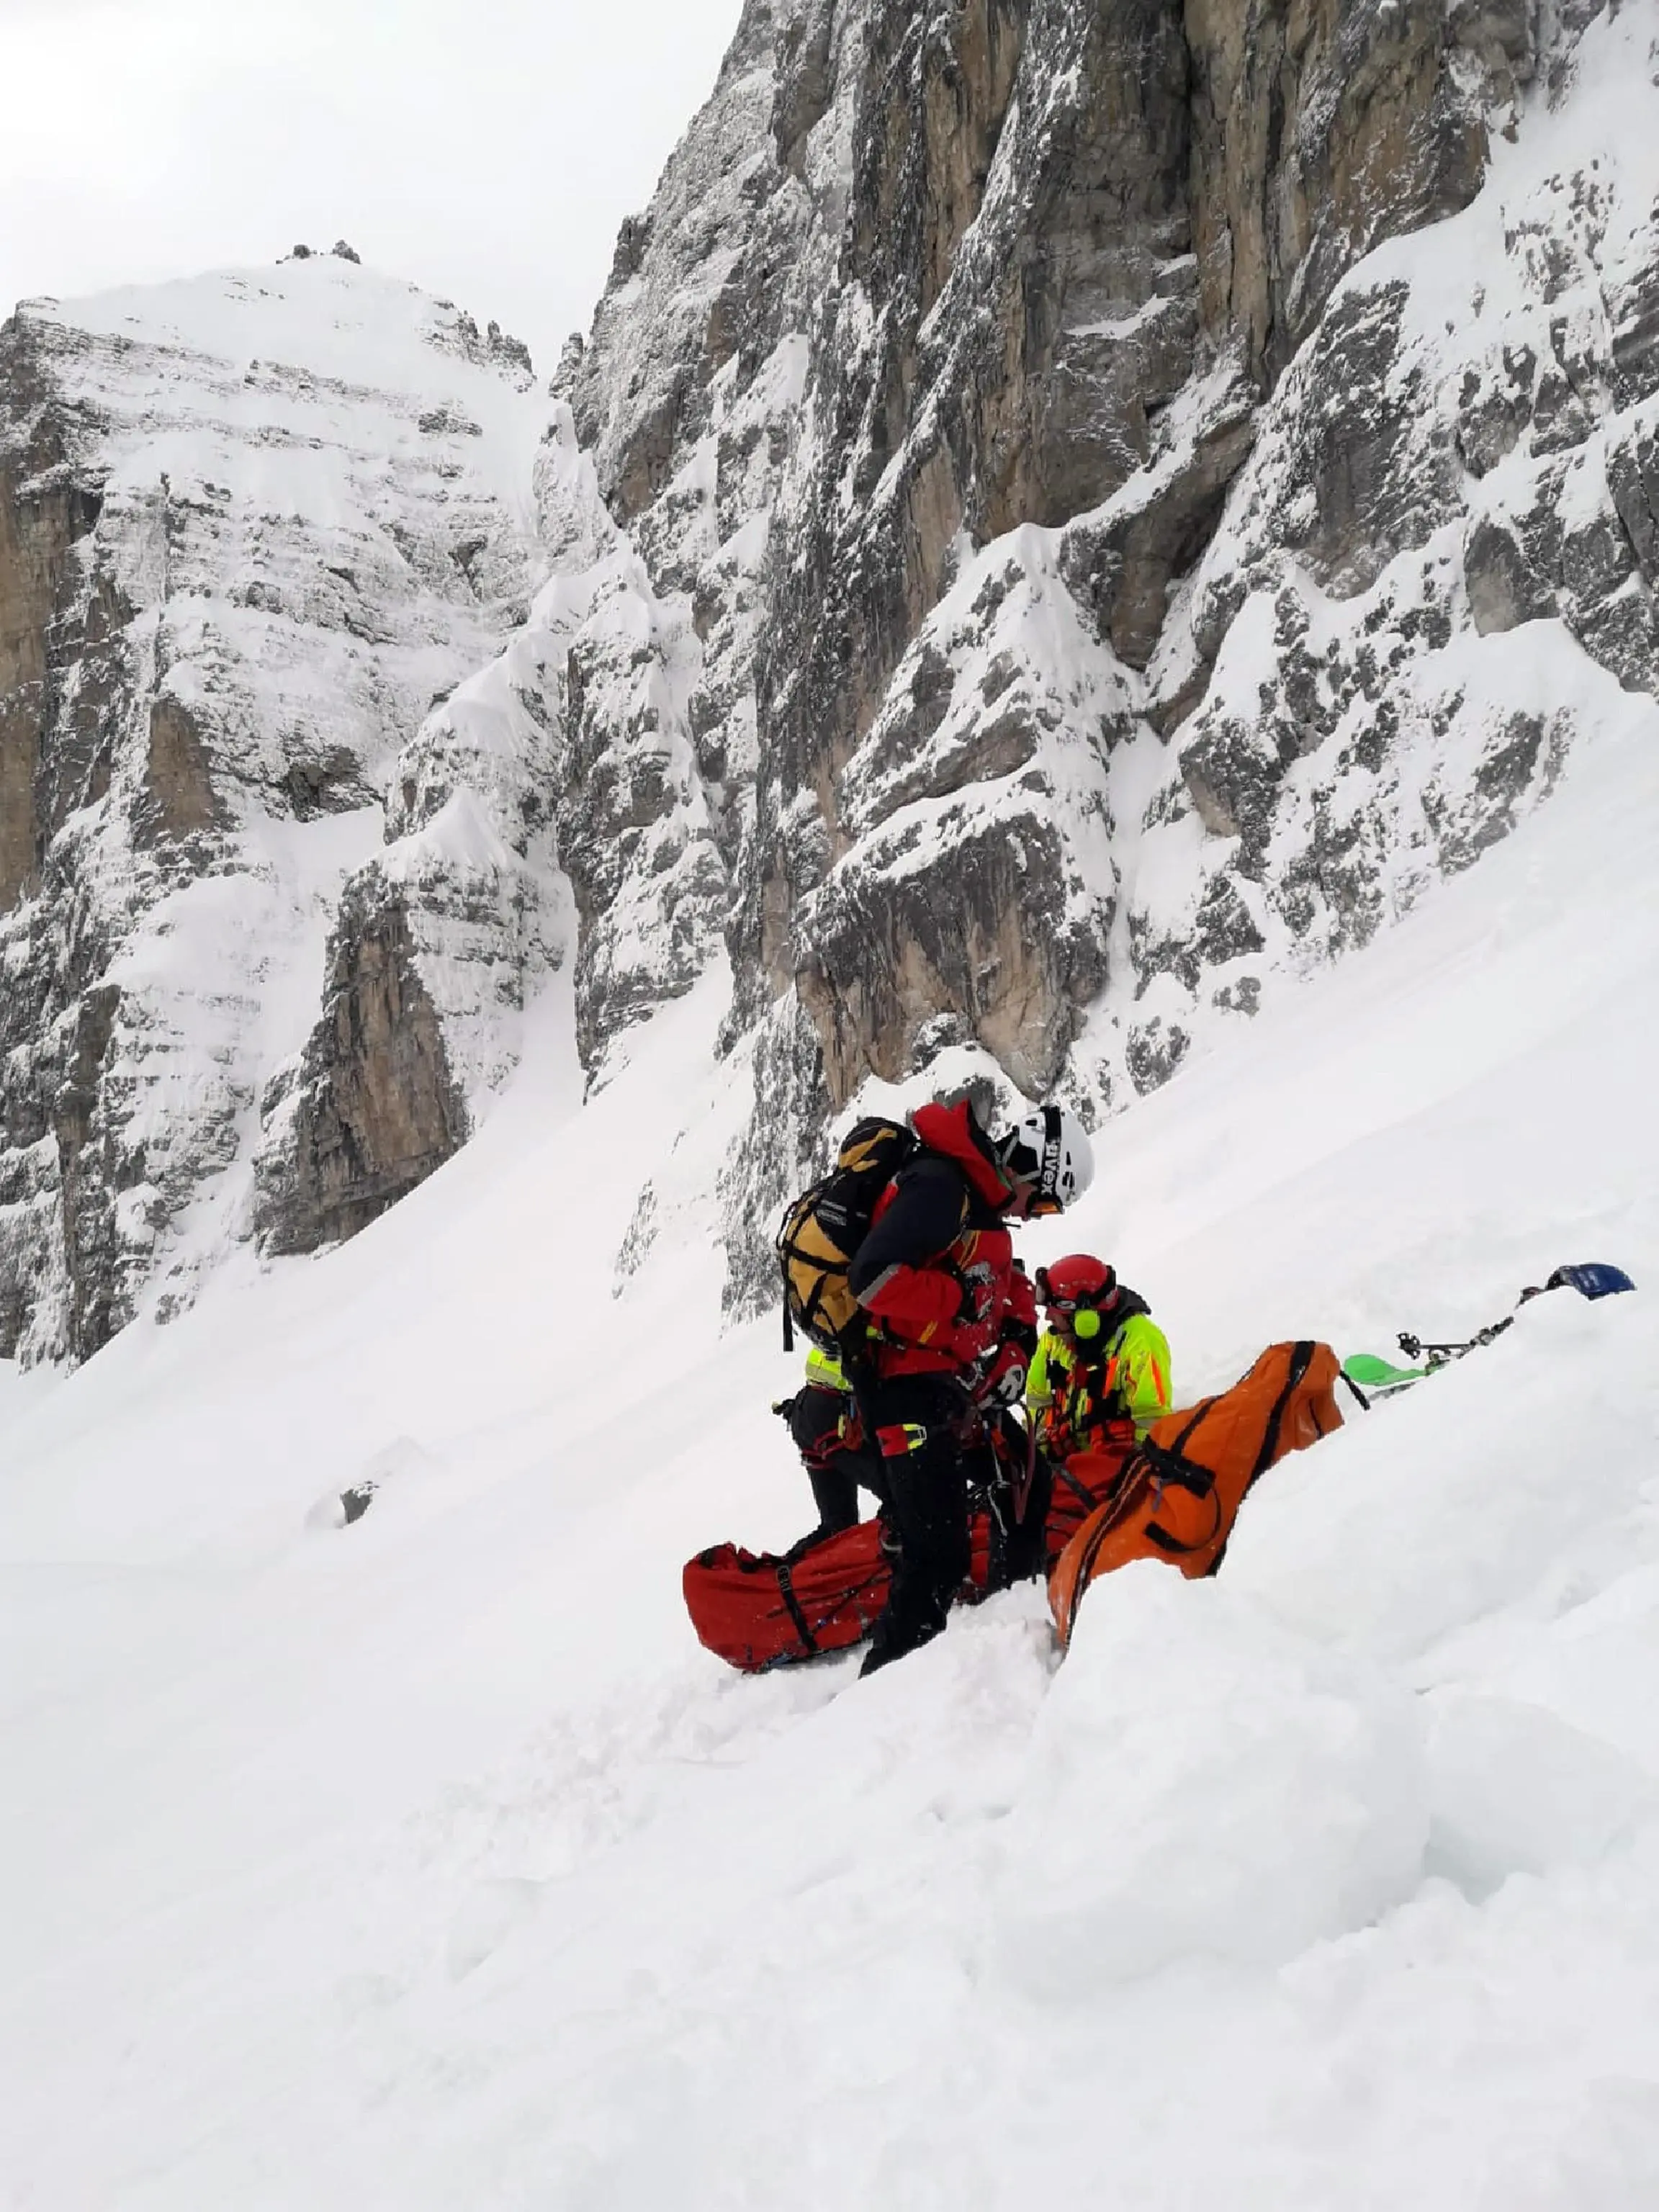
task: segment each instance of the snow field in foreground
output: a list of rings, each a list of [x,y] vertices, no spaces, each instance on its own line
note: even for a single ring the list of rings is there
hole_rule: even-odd
[[[1422,1725],[1410,1694],[1364,1664],[1283,1629],[1218,1581],[1189,1585],[1150,1561],[1126,1571],[1106,1603],[1085,1603],[1072,1651],[1038,1717],[1021,1805],[1012,1823],[1000,1930],[1012,1977],[1041,1996],[1090,1999],[1101,1986],[1197,1956],[1274,1966],[1376,1918],[1410,1895],[1420,1881],[1429,1825]]]
[[[1585,753],[1549,806],[1381,943],[1276,1006],[1109,1128],[1089,1205],[1027,1242],[1032,1261],[1091,1245],[1112,1255],[1170,1328],[1182,1396],[1230,1381],[1273,1335],[1388,1352],[1396,1328],[1467,1334],[1561,1260],[1613,1259],[1644,1287],[1592,1307],[1564,1292],[1529,1305],[1500,1341],[1273,1472],[1249,1503],[1214,1584],[1141,1568],[1093,1590],[1057,1677],[1038,1590],[994,1599],[915,1659],[860,1685],[852,1659],[745,1681],[696,1648],[679,1604],[678,1565],[702,1542],[799,1534],[811,1506],[769,1400],[793,1385],[771,1320],[720,1339],[707,1192],[733,1127],[731,1077],[709,1059],[720,994],[706,987],[641,1034],[631,1065],[586,1107],[568,1057],[569,1006],[550,994],[520,1080],[465,1153],[349,1247],[215,1289],[171,1328],[134,1330],[67,1381],[4,1377],[0,1488],[0,2204],[40,2212],[472,2207],[1021,2208],[1046,2197],[1132,2206],[1627,2212],[1659,2191],[1659,1321],[1656,1320],[1659,757],[1648,728]],[[665,1222],[653,1261],[613,1302],[613,1262],[647,1175]],[[313,1509],[368,1472],[381,1487],[349,1529]]]

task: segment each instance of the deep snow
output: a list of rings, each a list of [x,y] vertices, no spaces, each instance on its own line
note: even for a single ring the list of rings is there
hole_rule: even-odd
[[[319,2207],[1010,2207],[1034,2203],[1625,2212],[1659,2189],[1659,1326],[1650,1291],[1590,1306],[1565,1293],[1530,1304],[1503,1340],[1275,1472],[1246,1508],[1222,1577],[1199,1586],[1145,1566],[1092,1592],[1059,1676],[1036,1589],[958,1617],[939,1644],[865,1684],[848,1659],[749,1681],[696,1648],[678,1602],[678,1565],[702,1541],[793,1537],[809,1499],[768,1401],[793,1384],[771,1322],[722,1338],[706,1198],[738,1110],[709,1048],[722,994],[708,981],[632,1037],[630,1063],[583,1106],[564,978],[540,1000],[520,1074],[472,1146],[392,1213],[331,1255],[225,1274],[171,1328],[136,1327],[71,1377],[0,1377],[0,1769],[6,1776],[0,2200],[13,2212]],[[1551,805],[1369,951],[1272,1002],[1104,1133],[1098,1187],[1076,1219],[1028,1238],[1032,1258],[1092,1244],[1147,1292],[1173,1339],[1182,1395],[1229,1380],[1273,1335],[1318,1332],[1346,1351],[1472,1329],[1560,1260],[1612,1258],[1648,1285],[1659,1260],[1652,1101],[1659,1089],[1659,714],[1650,708],[1578,756]],[[642,1176],[654,1171],[665,1212],[653,1261],[612,1301],[613,1262]],[[343,1529],[321,1503],[370,1470],[383,1482],[368,1516]]]

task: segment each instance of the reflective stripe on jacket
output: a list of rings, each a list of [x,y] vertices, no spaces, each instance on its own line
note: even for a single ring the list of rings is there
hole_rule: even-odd
[[[850,1394],[851,1387],[843,1372],[840,1361],[831,1353],[812,1344],[808,1350],[805,1363],[805,1380],[809,1384],[845,1394]]]
[[[1171,1364],[1167,1339],[1148,1316],[1138,1314],[1125,1319],[1095,1359],[1084,1360],[1076,1346],[1052,1329],[1043,1331],[1027,1376],[1027,1405],[1034,1419],[1041,1418],[1056,1448],[1064,1452],[1087,1448],[1091,1431],[1109,1420],[1131,1420],[1138,1436],[1171,1408]]]

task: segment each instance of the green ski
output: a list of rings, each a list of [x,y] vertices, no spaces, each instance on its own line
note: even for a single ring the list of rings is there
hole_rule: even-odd
[[[1424,1364],[1401,1369],[1375,1354],[1352,1354],[1343,1363],[1342,1374],[1352,1384],[1383,1395],[1402,1389],[1459,1359],[1475,1348],[1488,1345],[1512,1327],[1519,1308],[1546,1291],[1569,1286],[1590,1300],[1635,1289],[1632,1279],[1623,1270],[1607,1263],[1585,1263],[1558,1267],[1542,1285],[1524,1288],[1514,1312],[1477,1331],[1472,1338],[1457,1342],[1425,1343],[1414,1334],[1402,1332],[1396,1341],[1407,1358]]]
[[[1344,1361],[1342,1371],[1349,1381],[1369,1390],[1384,1393],[1404,1387],[1433,1370],[1425,1366],[1402,1368],[1395,1365],[1377,1356],[1367,1353],[1356,1353]]]

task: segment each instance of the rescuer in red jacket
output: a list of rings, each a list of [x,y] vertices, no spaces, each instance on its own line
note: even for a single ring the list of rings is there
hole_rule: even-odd
[[[876,1627],[862,1672],[868,1673],[928,1641],[944,1627],[949,1605],[970,1568],[967,1482],[960,1442],[973,1386],[982,1386],[1009,1320],[1036,1322],[1032,1286],[1015,1267],[1007,1221],[1058,1212],[1087,1189],[1094,1170],[1091,1142],[1074,1115],[1055,1105],[1036,1109],[997,1138],[987,1133],[966,1101],[919,1108],[910,1119],[921,1148],[882,1193],[848,1273],[849,1287],[874,1324],[871,1376],[860,1394],[880,1459],[888,1517],[899,1545],[888,1605]]]

